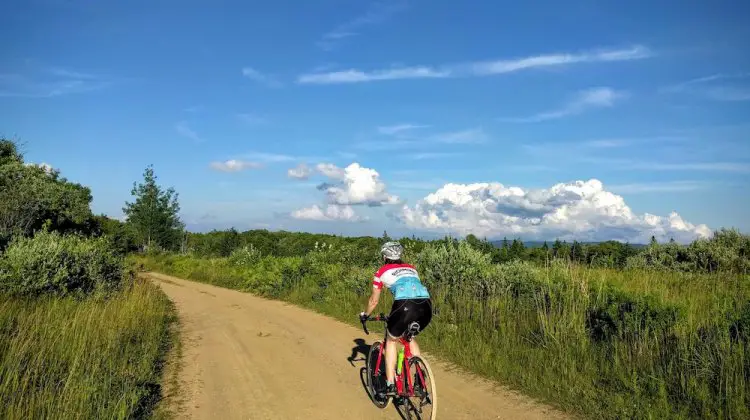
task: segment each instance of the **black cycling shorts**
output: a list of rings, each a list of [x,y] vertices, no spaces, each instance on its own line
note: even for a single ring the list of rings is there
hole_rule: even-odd
[[[416,299],[410,299],[394,300],[387,324],[387,331],[391,337],[398,338],[404,334],[411,323],[417,321],[422,332],[430,323],[432,316],[432,305],[430,298],[418,298]]]

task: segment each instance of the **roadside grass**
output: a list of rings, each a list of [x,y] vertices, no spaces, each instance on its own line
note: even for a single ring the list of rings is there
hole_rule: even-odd
[[[161,394],[161,371],[165,356],[173,340],[170,331],[176,317],[172,304],[158,287],[146,281],[135,280],[108,298],[91,296],[84,298],[47,296],[30,298],[0,296],[0,419],[54,418],[59,419],[125,419],[150,417]]]

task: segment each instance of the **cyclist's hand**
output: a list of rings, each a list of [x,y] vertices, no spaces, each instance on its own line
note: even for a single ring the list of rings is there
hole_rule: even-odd
[[[369,315],[364,312],[361,312],[359,315],[360,322],[364,323],[365,322],[368,320],[369,316]]]

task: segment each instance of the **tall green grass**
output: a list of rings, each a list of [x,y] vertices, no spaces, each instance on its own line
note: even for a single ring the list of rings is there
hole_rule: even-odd
[[[169,341],[168,333],[175,314],[172,305],[158,287],[143,281],[135,281],[108,298],[40,297],[36,298],[0,297],[0,417],[4,419],[123,419],[143,417],[149,414],[160,391],[160,367]]]
[[[585,268],[558,262],[542,268],[525,263],[491,264],[489,257],[461,243],[458,247],[431,246],[411,257],[433,296],[435,317],[420,339],[422,347],[476,373],[499,380],[568,410],[594,418],[750,418],[750,353],[750,277],[742,275],[699,274],[637,270],[622,271]],[[233,257],[208,259],[165,255],[135,258],[148,269],[297,303],[356,325],[356,314],[364,307],[375,266],[343,264],[318,251],[303,257],[263,257],[254,252],[238,251]],[[378,310],[387,312],[391,301],[387,296]]]

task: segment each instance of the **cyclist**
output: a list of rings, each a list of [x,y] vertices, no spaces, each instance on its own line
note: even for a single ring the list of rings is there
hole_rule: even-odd
[[[420,281],[417,271],[414,266],[404,263],[401,259],[403,248],[399,242],[390,241],[382,245],[380,252],[383,259],[383,264],[375,274],[373,280],[373,288],[366,311],[360,313],[360,319],[364,322],[378,305],[380,296],[383,286],[387,287],[393,295],[394,300],[386,327],[387,331],[387,341],[385,350],[387,387],[384,396],[396,396],[395,379],[395,374],[397,359],[397,344],[412,322],[418,322],[420,331],[424,330],[430,322],[432,317],[432,305],[429,293]],[[420,349],[413,338],[410,344],[413,355],[420,356]]]

